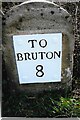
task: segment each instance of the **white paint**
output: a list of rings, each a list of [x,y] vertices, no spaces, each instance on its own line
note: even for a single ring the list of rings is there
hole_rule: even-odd
[[[1,14],[4,15],[5,15],[1,9],[0,10]]]
[[[65,69],[66,74],[67,73],[66,77],[70,77],[71,79],[71,71],[69,67]]]
[[[17,35],[13,36],[13,42],[15,53],[17,67],[19,78],[20,84],[25,83],[37,83],[54,82],[60,82],[61,80],[61,70],[62,54],[62,33],[52,33],[54,34],[50,33],[52,34],[40,34],[24,35]],[[28,53],[35,52],[43,52],[41,51],[46,52],[52,51],[50,52],[57,51],[61,51],[61,56],[59,59],[57,55],[55,59],[51,58],[53,59],[47,59],[45,56],[44,59],[40,59],[40,57],[39,55],[37,60],[29,60],[17,61],[17,57],[16,54],[19,53],[23,53],[30,52]],[[45,74],[41,77],[36,76],[36,71],[37,73],[36,67],[37,65],[41,65],[43,66],[43,70],[42,70],[44,73]],[[39,42],[41,39],[45,39],[47,42],[47,46],[43,48],[41,46],[40,48]],[[35,47],[33,48],[31,48],[31,43],[29,42],[28,44],[28,40],[32,40],[34,39],[38,41],[34,43]],[[40,72],[39,74],[41,74]]]

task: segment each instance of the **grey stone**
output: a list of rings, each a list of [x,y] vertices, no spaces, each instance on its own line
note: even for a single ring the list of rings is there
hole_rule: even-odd
[[[8,12],[7,13],[5,17],[6,19],[6,25],[4,25],[3,30],[4,31],[3,36],[3,44],[5,49],[4,50],[4,58],[8,74],[9,74],[10,80],[14,83],[12,84],[16,84],[17,88],[21,90],[26,90],[26,92],[39,92],[45,90],[49,90],[53,89],[58,90],[62,89],[64,91],[69,88],[71,91],[72,86],[72,82],[73,66],[73,59],[74,41],[73,31],[72,20],[71,15],[65,10],[57,5],[53,3],[41,2],[33,2],[35,3],[29,2],[31,3],[24,3],[15,7],[14,7]],[[14,53],[13,44],[12,39],[13,41],[13,35],[25,35],[29,34],[50,33],[57,33],[60,32],[63,34],[63,41],[62,39],[63,44],[62,61],[62,78],[61,83],[54,83],[36,84],[30,84],[20,85],[16,66],[15,58]]]

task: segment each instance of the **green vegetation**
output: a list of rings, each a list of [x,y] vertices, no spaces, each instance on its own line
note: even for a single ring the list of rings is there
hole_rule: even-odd
[[[60,100],[61,101],[56,101],[52,99],[51,100],[51,101],[53,104],[51,112],[53,112],[54,115],[56,115],[56,117],[64,116],[62,117],[66,116],[67,117],[73,117],[80,116],[80,101],[72,98],[65,98],[61,97]],[[55,107],[54,105],[55,103]]]
[[[58,96],[54,95],[54,92],[53,91],[49,92],[45,91],[42,93],[31,95],[32,94],[27,94],[22,92],[22,93],[18,91],[17,93],[14,92],[10,94],[5,94],[7,95],[3,96],[3,103],[2,116],[5,117],[3,116],[12,117],[57,117],[55,118],[61,117],[59,118],[66,117],[80,117],[80,100],[78,99],[73,99],[73,97],[65,97],[63,94],[63,97],[59,97],[61,96],[57,93],[55,93],[59,95]]]

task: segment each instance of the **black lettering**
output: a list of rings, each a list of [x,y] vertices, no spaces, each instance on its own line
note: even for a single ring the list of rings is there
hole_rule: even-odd
[[[37,42],[37,40],[28,40],[28,43],[31,42],[31,48],[34,48],[34,42]]]
[[[23,57],[21,53],[17,53],[17,61],[22,61],[23,59]]]
[[[58,52],[54,51],[54,60],[56,55],[60,58],[61,52],[61,51]]]
[[[31,53],[32,55],[32,59],[35,60],[37,59],[37,52],[33,53]]]
[[[36,71],[37,69],[36,76],[39,77],[43,77],[44,73],[43,70],[43,66],[42,65],[38,65],[37,67],[36,65]]]
[[[52,59],[53,57],[53,53],[52,52],[48,52],[47,51],[46,56],[48,59]]]
[[[41,59],[43,59],[43,54],[45,54],[45,52],[39,52],[40,56],[41,54]]]
[[[25,60],[29,60],[27,59],[31,60],[30,55],[30,53],[24,53],[25,59]]]
[[[44,39],[43,39],[39,41],[39,45],[43,48],[45,48],[47,45],[47,41]]]

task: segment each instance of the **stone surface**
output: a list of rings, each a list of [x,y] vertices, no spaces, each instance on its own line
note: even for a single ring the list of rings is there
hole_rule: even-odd
[[[19,5],[13,8],[9,11],[7,13],[5,17],[6,21],[6,23],[3,27],[3,36],[4,54],[4,58],[7,70],[7,74],[9,75],[10,79],[13,83],[14,84],[16,84],[18,89],[22,90],[26,90],[28,92],[37,92],[45,90],[54,89],[58,89],[56,90],[62,89],[66,89],[70,88],[71,90],[72,82],[73,64],[73,58],[74,42],[74,38],[72,29],[71,19],[72,21],[70,14],[66,11],[58,6],[58,5],[50,3],[38,2],[33,3],[31,2],[27,4],[26,3],[24,4]],[[45,33],[60,33],[60,31],[63,35],[63,41],[62,39],[63,44],[62,49],[63,49],[62,56],[62,78],[61,83],[54,83],[36,84],[30,84],[20,85],[19,82],[18,76],[15,59],[13,45],[13,35],[23,35]]]

